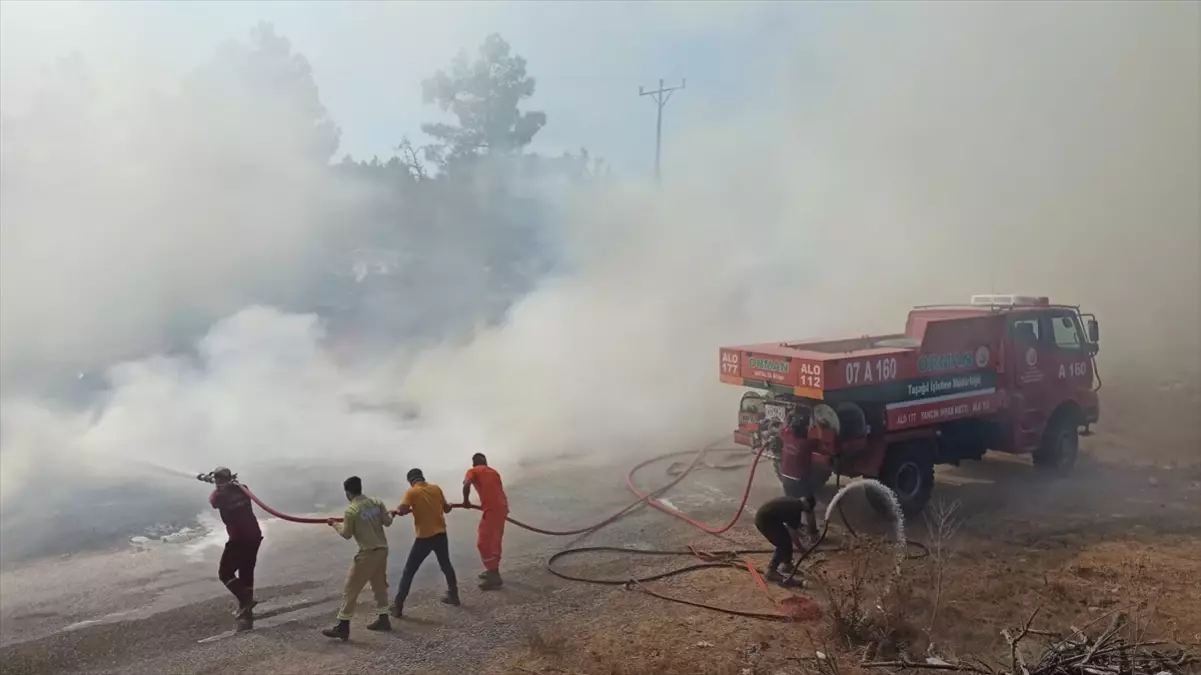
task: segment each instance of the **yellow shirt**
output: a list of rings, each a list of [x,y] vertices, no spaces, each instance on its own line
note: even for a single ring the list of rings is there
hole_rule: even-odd
[[[447,503],[439,486],[422,481],[415,484],[407,490],[401,502],[401,506],[407,506],[411,508],[414,521],[416,537],[420,539],[432,537],[446,532],[445,510]]]

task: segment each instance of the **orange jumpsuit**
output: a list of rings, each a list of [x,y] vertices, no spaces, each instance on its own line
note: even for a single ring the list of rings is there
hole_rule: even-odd
[[[478,465],[468,470],[464,481],[474,487],[479,497],[482,513],[478,528],[477,539],[477,547],[485,570],[492,573],[499,569],[505,523],[509,512],[507,499],[499,473],[487,465]]]

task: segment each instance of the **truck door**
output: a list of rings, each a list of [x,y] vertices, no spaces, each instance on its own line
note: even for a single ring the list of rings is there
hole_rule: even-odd
[[[1091,355],[1086,346],[1085,334],[1082,330],[1076,313],[1069,310],[1051,312],[1047,317],[1050,328],[1049,334],[1051,347],[1048,354],[1047,371],[1049,381],[1048,394],[1051,398],[1047,403],[1052,410],[1062,402],[1068,400],[1082,401],[1082,392],[1092,392],[1093,376]]]
[[[1051,398],[1048,391],[1054,371],[1048,369],[1057,364],[1050,364],[1051,356],[1050,327],[1045,314],[1012,314],[1007,321],[1007,360],[1008,378],[1012,386],[1010,393],[1010,406],[1013,411],[1015,424],[1014,435],[1015,449],[1030,448],[1038,444],[1049,413],[1048,408]]]

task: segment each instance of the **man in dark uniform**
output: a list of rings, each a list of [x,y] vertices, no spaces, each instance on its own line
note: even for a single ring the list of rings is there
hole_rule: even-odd
[[[775,548],[774,553],[765,576],[768,581],[781,582],[784,578],[780,566],[785,565],[791,566],[794,547],[804,550],[805,545],[802,541],[799,530],[803,515],[807,512],[812,512],[814,501],[810,498],[797,498],[785,496],[772,499],[762,505],[757,511],[755,517],[755,526]]]
[[[254,574],[258,553],[263,537],[250,500],[227,467],[219,467],[212,472],[212,480],[216,487],[210,497],[210,505],[218,510],[229,537],[219,563],[218,577],[239,602],[235,617],[249,626],[253,620],[253,608],[257,603],[253,598]]]
[[[813,455],[820,441],[809,438],[810,416],[799,409],[788,418],[788,423],[780,432],[781,447],[780,476],[785,496],[807,500],[809,507],[803,515],[806,536],[812,541],[817,535],[817,524],[814,509],[817,491],[820,486],[816,485],[817,480],[814,475]]]

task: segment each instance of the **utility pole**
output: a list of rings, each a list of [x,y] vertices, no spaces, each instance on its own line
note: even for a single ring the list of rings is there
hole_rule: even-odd
[[[640,85],[639,90],[639,96],[652,96],[657,106],[656,142],[655,155],[655,177],[657,184],[661,179],[661,146],[663,110],[674,91],[685,89],[686,85],[686,79],[682,79],[680,85],[676,87],[664,87],[664,79],[659,79],[658,88],[654,90],[646,91]]]

